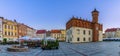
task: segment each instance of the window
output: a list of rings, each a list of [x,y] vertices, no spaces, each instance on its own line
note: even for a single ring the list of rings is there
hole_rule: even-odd
[[[78,28],[77,30],[77,34],[80,34],[80,30]]]
[[[80,41],[79,37],[78,36],[77,41]]]
[[[15,32],[15,37],[17,35]]]
[[[8,32],[9,37],[10,36],[10,32]]]
[[[8,29],[10,29],[10,26],[8,24]]]
[[[89,35],[91,35],[91,32],[89,30]]]
[[[11,26],[12,31],[13,29],[13,27],[15,26]]]
[[[16,27],[14,27],[15,29],[16,31]]]
[[[83,41],[86,41],[85,37],[84,36]]]
[[[5,25],[5,29],[7,29],[7,25]]]
[[[85,33],[85,29],[83,32],[84,36],[86,32]]]
[[[12,26],[10,24],[9,28],[12,29]]]
[[[11,36],[13,36],[13,32],[11,32]]]
[[[7,35],[7,32],[5,32],[5,35]]]

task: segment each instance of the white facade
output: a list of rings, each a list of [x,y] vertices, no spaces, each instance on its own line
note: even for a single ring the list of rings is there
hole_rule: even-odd
[[[74,43],[87,42],[92,42],[93,35],[92,32],[93,34],[92,29],[84,28],[76,27],[72,27],[66,31],[67,35],[66,36],[66,42]],[[99,31],[99,41],[102,41],[102,31]]]
[[[103,32],[101,31],[99,31],[99,41],[103,41]]]
[[[31,28],[27,28],[27,36],[32,37],[36,37],[36,30],[35,30]]]
[[[118,29],[114,31],[109,31],[105,32],[105,37],[108,38],[114,38],[115,37],[120,38],[120,29]]]
[[[53,37],[59,40],[61,37],[61,33],[51,33],[51,37]]]
[[[34,28],[33,33],[33,37],[36,37],[36,30]]]
[[[46,37],[46,33],[41,33],[43,34],[37,34],[37,37],[44,38]]]
[[[115,37],[115,33],[117,32],[114,31],[112,32],[105,32],[105,36],[108,38]]]
[[[115,37],[119,37],[120,39],[120,29],[115,32]]]

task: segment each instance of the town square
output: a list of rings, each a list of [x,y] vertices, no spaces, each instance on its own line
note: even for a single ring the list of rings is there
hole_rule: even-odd
[[[39,47],[40,48],[30,48],[28,52],[10,52],[6,51],[6,48],[12,45],[4,45],[0,46],[1,50],[0,52],[0,56],[119,56],[120,54],[120,49],[119,51],[120,47],[120,43],[118,42],[108,42],[110,43],[106,42],[98,42],[94,43],[96,42],[87,43],[73,44],[68,43],[64,42],[60,42],[60,46],[58,50],[54,49],[55,50],[43,50]]]
[[[120,6],[120,1],[118,0],[110,0],[112,1],[104,0],[56,0],[8,0],[0,0],[0,48],[0,56],[120,56],[120,9],[119,4]]]

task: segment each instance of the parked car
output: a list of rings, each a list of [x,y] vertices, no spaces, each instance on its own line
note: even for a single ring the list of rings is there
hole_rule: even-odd
[[[59,41],[57,39],[50,37],[46,37],[48,38],[44,38],[41,43],[41,47],[43,50],[48,49],[58,49],[59,47]]]

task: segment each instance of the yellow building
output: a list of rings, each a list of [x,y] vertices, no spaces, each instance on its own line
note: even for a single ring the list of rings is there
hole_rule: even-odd
[[[59,40],[60,41],[65,41],[66,37],[66,30],[62,29],[58,30],[60,29],[53,29],[55,30],[51,30],[51,37],[53,37]]]
[[[66,37],[66,30],[62,29],[61,32],[61,36],[60,40],[65,41]]]
[[[15,22],[17,21],[15,19],[14,21],[10,20],[4,19],[4,17],[0,17],[0,41],[3,41],[4,37],[5,39],[6,37],[7,41],[14,41],[18,39],[20,37],[27,36],[31,37],[35,37],[36,35],[36,30],[35,29],[28,26],[22,23]]]
[[[10,41],[12,41],[18,39],[18,33],[17,28],[17,24],[16,20],[12,21],[11,20],[3,19],[3,38],[5,38]]]
[[[53,37],[59,40],[60,40],[61,35],[61,31],[57,29],[53,29],[52,31],[51,29],[51,37]]]

